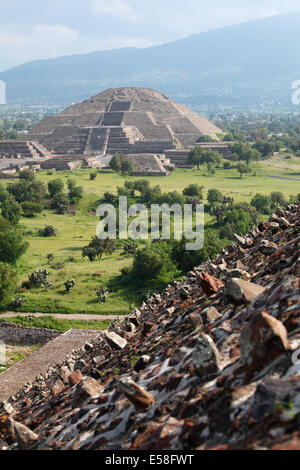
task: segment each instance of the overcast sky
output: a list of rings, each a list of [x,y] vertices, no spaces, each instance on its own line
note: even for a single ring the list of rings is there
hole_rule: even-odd
[[[201,0],[0,0],[0,71],[32,60],[129,46],[144,47],[168,42],[204,31],[268,16],[300,10],[300,0],[210,0],[209,2]]]

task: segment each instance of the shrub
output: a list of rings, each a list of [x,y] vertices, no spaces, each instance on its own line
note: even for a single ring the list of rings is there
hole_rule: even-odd
[[[91,241],[89,245],[83,248],[82,255],[84,257],[88,257],[91,262],[93,262],[96,258],[97,256],[100,260],[105,253],[111,254],[116,250],[117,246],[116,241],[114,240],[106,239],[102,240],[95,236]]]
[[[24,282],[22,286],[28,288],[28,289],[33,288],[46,287],[47,291],[51,286],[51,284],[48,279],[49,277],[49,272],[45,269],[40,269],[40,268],[32,272],[28,277],[28,281]]]
[[[139,245],[136,241],[132,240],[127,240],[129,241],[126,241],[123,247],[123,252],[128,255],[134,255],[139,246]]]
[[[47,258],[48,263],[50,266],[53,262],[54,258],[54,254],[52,253],[48,254],[47,254],[46,258]]]
[[[12,301],[11,306],[11,308],[14,310],[16,310],[23,307],[27,302],[29,300],[26,297],[18,296]]]
[[[39,236],[46,237],[52,237],[57,235],[57,230],[51,225],[47,225],[49,226],[45,226],[44,229],[40,229],[39,232]]]
[[[105,287],[103,287],[96,291],[97,298],[98,296],[98,301],[102,303],[106,303],[108,295],[108,289]]]
[[[71,279],[67,280],[64,284],[66,291],[68,294],[71,290],[72,289],[73,289],[75,285],[75,281],[73,280],[69,280]]]
[[[132,267],[124,267],[121,269],[121,273],[123,276],[127,276],[131,274],[132,272]]]
[[[95,172],[93,173],[91,173],[90,176],[90,180],[92,181],[96,179],[97,177],[97,173]]]
[[[42,204],[28,201],[29,202],[24,202],[21,204],[23,215],[23,216],[31,218],[32,217],[37,214],[42,212],[43,211],[43,207]]]

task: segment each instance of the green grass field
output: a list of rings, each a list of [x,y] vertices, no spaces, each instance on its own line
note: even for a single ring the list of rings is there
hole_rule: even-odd
[[[62,178],[65,182],[71,177],[84,188],[84,198],[79,205],[76,215],[58,215],[51,211],[46,211],[32,219],[22,218],[20,224],[30,245],[28,251],[21,259],[18,265],[19,276],[16,282],[19,294],[26,296],[29,302],[19,311],[50,313],[73,313],[112,314],[119,315],[129,313],[131,303],[139,305],[143,288],[142,284],[131,287],[122,282],[121,269],[132,264],[132,258],[126,257],[119,251],[110,256],[104,255],[103,259],[90,263],[88,259],[81,256],[82,249],[95,234],[97,218],[93,212],[106,191],[116,193],[117,186],[123,186],[125,180],[138,178],[125,178],[115,173],[108,171],[98,173],[96,180],[89,181],[90,170],[78,170],[71,172],[58,172],[50,175],[46,172],[37,173],[37,178],[45,183],[54,178]],[[237,201],[249,201],[258,192],[268,194],[273,191],[281,191],[287,198],[300,192],[300,181],[276,180],[262,175],[274,175],[283,177],[300,178],[300,171],[278,168],[271,168],[266,165],[257,164],[253,166],[256,176],[246,175],[241,179],[235,169],[229,170],[217,169],[215,176],[207,176],[206,167],[199,170],[176,170],[169,176],[164,178],[152,177],[147,178],[152,186],[159,184],[164,192],[176,190],[181,191],[191,183],[197,183],[204,186],[206,194],[209,189],[216,188]],[[48,269],[53,287],[48,291],[41,289],[24,290],[20,289],[21,284],[32,271],[40,267]],[[53,225],[58,231],[57,237],[45,238],[38,236],[38,230],[46,225]],[[112,290],[105,305],[98,302],[96,292],[101,286],[108,286]],[[65,293],[64,282],[68,279],[75,279],[76,285],[70,294]],[[48,266],[46,256],[49,252],[54,254],[53,266]],[[161,287],[154,282],[148,285],[150,293]],[[211,221],[208,215],[205,223],[209,225]],[[68,262],[69,257],[73,257],[75,262]]]

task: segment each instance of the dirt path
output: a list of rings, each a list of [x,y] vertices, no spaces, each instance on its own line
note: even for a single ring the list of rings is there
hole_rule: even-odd
[[[298,181],[300,182],[300,179],[298,178],[287,177],[277,176],[264,175],[264,176],[275,179],[283,180]]]
[[[37,317],[50,316],[54,318],[68,320],[72,320],[93,321],[93,320],[97,321],[114,320],[118,318],[122,318],[129,315],[100,315],[94,314],[96,315],[90,314],[63,314],[41,313],[36,313],[7,312],[0,314],[0,318],[11,318],[19,316],[27,317],[28,316]]]

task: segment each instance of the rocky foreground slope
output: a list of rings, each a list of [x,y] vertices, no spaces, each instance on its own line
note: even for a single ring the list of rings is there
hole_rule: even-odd
[[[26,384],[18,394],[3,404],[0,413],[0,436],[2,449],[106,449],[154,450],[175,449],[182,450],[205,449],[300,449],[300,304],[299,287],[300,203],[274,215],[245,238],[237,237],[237,245],[232,245],[212,262],[208,262],[192,271],[180,282],[168,287],[161,295],[155,295],[128,319],[114,325],[109,333],[103,333],[94,341],[89,343],[32,383]]]

